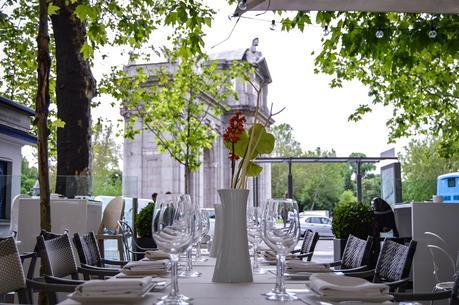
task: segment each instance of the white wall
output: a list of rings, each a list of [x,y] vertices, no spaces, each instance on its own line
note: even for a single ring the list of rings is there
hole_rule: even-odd
[[[16,195],[20,194],[20,183],[21,169],[22,159],[21,150],[22,144],[17,143],[11,138],[0,134],[0,159],[5,161],[12,162],[12,179],[11,200]]]
[[[459,204],[412,203],[412,236],[413,240],[417,241],[417,247],[414,258],[413,265],[414,292],[430,292],[435,284],[433,273],[433,262],[432,257],[427,247],[428,244],[434,244],[445,248],[455,261],[459,250]],[[446,256],[438,255],[440,281],[452,281],[452,276],[454,271]],[[425,235],[426,231],[432,232],[438,234],[446,241],[447,245],[442,245],[433,238]]]

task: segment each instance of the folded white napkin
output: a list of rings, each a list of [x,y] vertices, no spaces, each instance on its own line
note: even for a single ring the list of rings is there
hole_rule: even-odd
[[[326,272],[330,272],[331,270],[329,266],[329,264],[310,262],[298,260],[291,260],[286,262],[287,270],[297,272],[309,272],[313,273]]]
[[[275,252],[271,250],[268,250],[263,252],[263,257],[267,260],[276,260],[276,252]],[[287,255],[286,256],[286,260],[289,260],[296,259],[296,256],[291,254]]]
[[[123,268],[123,270],[136,271],[166,271],[168,267],[169,263],[169,260],[165,259],[161,260],[155,260],[133,261],[126,264]]]
[[[378,284],[372,283],[364,279],[330,273],[318,273],[310,276],[310,288],[321,296],[327,298],[327,297],[337,299],[369,300],[373,299],[378,300],[389,300],[393,298],[389,293],[389,287],[384,284]]]
[[[91,280],[84,283],[78,286],[75,291],[82,296],[86,297],[106,295],[121,295],[125,294],[138,295],[142,295],[146,290],[150,288],[152,279],[150,276],[145,276],[147,277],[132,279],[125,279],[103,280]]]
[[[168,259],[170,258],[169,254],[161,250],[151,251],[149,250],[144,252],[146,253],[144,254],[145,258],[149,259],[150,260],[159,260]]]

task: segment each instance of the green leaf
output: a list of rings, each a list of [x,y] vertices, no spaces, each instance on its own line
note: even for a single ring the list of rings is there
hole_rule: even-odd
[[[83,58],[86,59],[90,58],[93,54],[94,51],[92,47],[87,43],[86,43],[82,46],[81,51],[82,55],[83,53]]]
[[[255,163],[251,161],[248,163],[247,172],[247,176],[250,177],[254,177],[260,175],[261,171],[262,173],[263,168]]]
[[[48,8],[48,15],[51,16],[57,13],[60,9],[61,8],[57,6],[52,4],[53,3],[49,3]]]

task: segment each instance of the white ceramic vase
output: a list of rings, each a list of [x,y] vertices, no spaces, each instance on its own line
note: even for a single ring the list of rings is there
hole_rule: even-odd
[[[223,215],[222,204],[214,204],[215,214],[215,224],[213,237],[211,247],[210,253],[209,257],[217,257],[218,251],[221,245],[222,236],[223,232]]]
[[[223,189],[218,191],[222,203],[223,217],[223,227],[220,245],[217,250],[217,257],[212,282],[229,283],[252,282],[253,280],[249,252],[247,233],[246,213],[249,190],[231,189]]]

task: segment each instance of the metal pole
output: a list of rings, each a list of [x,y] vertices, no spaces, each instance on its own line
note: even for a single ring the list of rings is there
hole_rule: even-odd
[[[136,228],[135,224],[135,220],[138,213],[138,198],[132,198],[132,225],[133,235],[131,241],[131,250],[132,248],[135,252],[138,249],[134,249],[136,242],[135,240],[137,236]]]
[[[257,207],[259,206],[258,189],[258,177],[253,177],[252,182],[253,180],[253,206]]]
[[[356,186],[357,196],[358,202],[362,202],[362,181],[361,166],[361,162],[359,161],[356,162],[357,167],[356,180]]]
[[[288,164],[288,198],[291,199],[293,198],[293,184],[292,167],[292,161],[293,160],[289,159]]]

